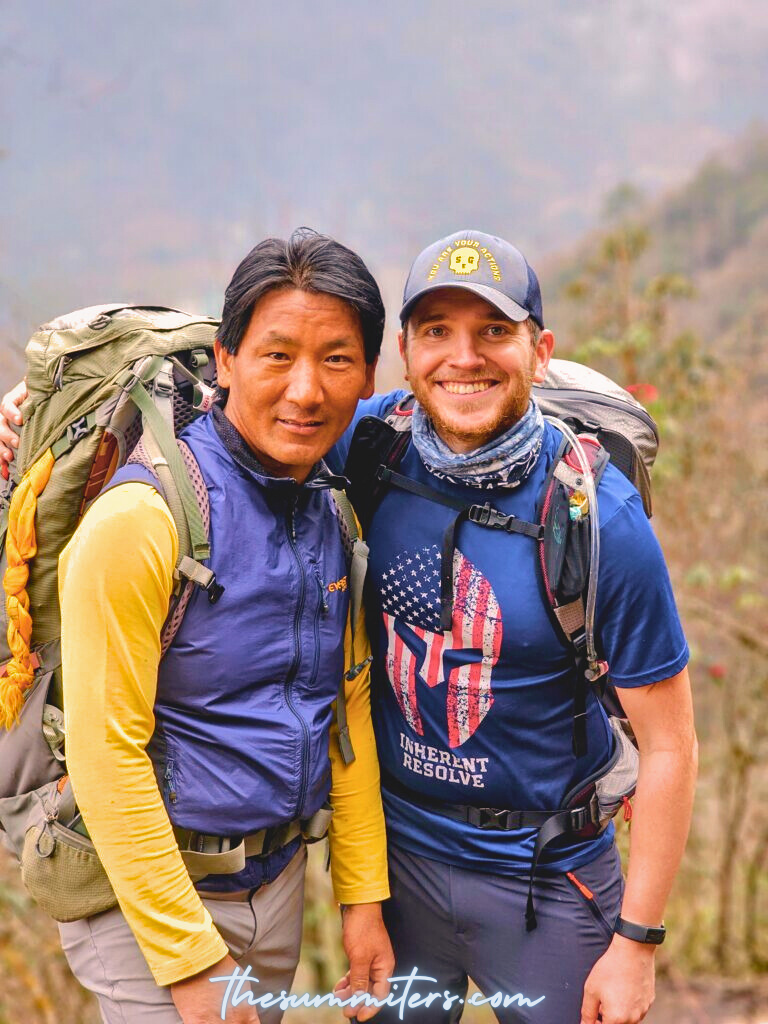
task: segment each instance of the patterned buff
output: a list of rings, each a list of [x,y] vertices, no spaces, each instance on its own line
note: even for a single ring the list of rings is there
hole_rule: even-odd
[[[536,463],[541,449],[544,430],[544,419],[536,402],[531,400],[526,414],[505,433],[483,446],[465,454],[454,453],[438,436],[428,416],[417,402],[414,406],[412,432],[413,441],[426,468],[436,476],[457,484],[483,488],[512,488],[518,486]]]

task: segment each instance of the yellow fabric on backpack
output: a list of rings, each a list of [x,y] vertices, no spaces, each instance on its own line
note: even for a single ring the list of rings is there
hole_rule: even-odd
[[[10,730],[16,721],[23,704],[24,692],[32,683],[34,674],[31,662],[32,620],[29,610],[29,596],[26,590],[29,574],[28,564],[37,553],[35,518],[38,498],[47,485],[55,460],[49,448],[26,473],[17,487],[10,506],[6,542],[7,567],[3,578],[8,622],[7,633],[8,643],[12,656],[4,676],[0,677],[0,725]]]
[[[129,924],[157,983],[165,986],[210,967],[228,952],[184,867],[145,747],[154,732],[154,707],[162,625],[166,617],[179,541],[168,507],[154,489],[143,483],[126,483],[103,494],[91,508],[60,558],[60,595],[62,611],[62,654],[68,769],[80,810]],[[348,687],[348,719],[356,755],[354,764],[344,766],[331,737],[332,798],[336,811],[331,834],[334,892],[340,903],[368,903],[389,896],[384,827],[366,671]],[[360,658],[368,639],[358,634],[355,647]]]

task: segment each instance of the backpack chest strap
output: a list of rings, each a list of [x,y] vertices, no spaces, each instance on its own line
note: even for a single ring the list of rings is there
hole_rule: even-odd
[[[453,623],[453,567],[458,527],[465,522],[471,522],[479,526],[527,536],[538,541],[543,537],[543,526],[520,519],[512,514],[505,514],[492,507],[490,503],[468,505],[464,501],[444,494],[436,489],[398,473],[382,465],[377,472],[377,477],[380,481],[425,499],[457,510],[457,515],[450,521],[443,534],[441,561],[441,584],[440,627],[443,632],[451,631]]]

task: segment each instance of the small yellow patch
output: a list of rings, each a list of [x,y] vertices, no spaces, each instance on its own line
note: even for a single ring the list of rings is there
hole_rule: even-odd
[[[481,259],[485,259],[495,282],[501,282],[501,271],[491,251],[474,239],[462,238],[448,244],[438,256],[428,273],[427,278],[428,282],[433,281],[443,265],[447,260],[449,269],[457,275],[469,275],[480,269]]]
[[[471,248],[464,246],[454,250],[451,256],[449,265],[451,270],[456,274],[463,275],[468,275],[478,270],[480,265],[480,257],[478,252]]]
[[[335,582],[329,583],[327,588],[329,592],[343,592],[347,590],[348,583],[347,580],[347,576],[345,576]]]

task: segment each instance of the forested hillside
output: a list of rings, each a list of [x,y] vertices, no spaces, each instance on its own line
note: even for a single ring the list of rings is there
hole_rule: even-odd
[[[604,227],[546,269],[545,312],[559,339],[560,351],[605,371],[633,391],[656,416],[661,432],[661,450],[654,472],[654,522],[670,562],[692,650],[691,667],[701,748],[701,772],[691,840],[668,916],[674,927],[662,962],[671,972],[714,971],[732,975],[768,971],[768,724],[763,713],[768,693],[768,642],[764,633],[768,600],[768,388],[768,135],[757,130],[742,146],[707,162],[686,187],[650,205],[627,185],[609,196]]]
[[[757,354],[768,325],[768,130],[757,125],[738,145],[709,159],[686,185],[654,202],[648,202],[630,185],[621,186],[607,197],[604,214],[606,230],[620,223],[633,225],[644,234],[642,249],[631,259],[634,284],[637,288],[660,274],[684,276],[690,286],[683,300],[670,303],[670,323],[696,329],[706,347],[730,353],[737,348],[744,354]],[[567,255],[558,254],[546,262],[543,278],[547,320],[556,331],[560,343],[569,346],[589,321],[589,303],[582,287],[591,283],[611,284],[611,270],[620,271],[621,260],[613,267],[605,260],[604,243],[605,231],[593,232]]]

